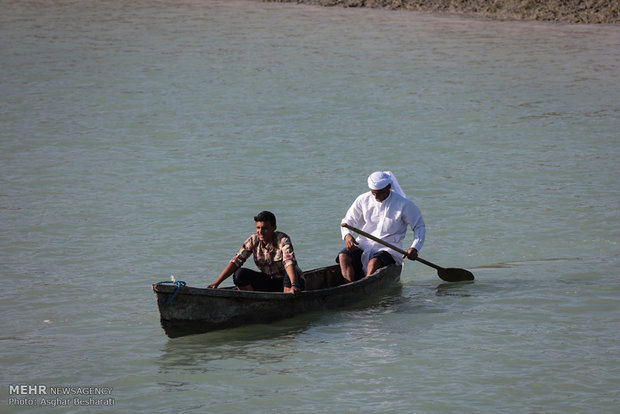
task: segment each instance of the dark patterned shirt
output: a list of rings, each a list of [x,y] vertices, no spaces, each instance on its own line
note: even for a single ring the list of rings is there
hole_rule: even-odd
[[[297,274],[301,274],[294,253],[293,246],[289,237],[284,233],[276,231],[272,243],[265,243],[260,240],[257,233],[253,234],[244,242],[242,247],[236,255],[230,260],[240,268],[250,256],[254,254],[254,261],[259,270],[268,275],[273,279],[278,278],[282,278],[286,273],[286,267],[290,266],[294,266]]]

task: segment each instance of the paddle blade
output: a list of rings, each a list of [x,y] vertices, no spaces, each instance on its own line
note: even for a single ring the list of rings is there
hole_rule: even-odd
[[[454,282],[469,281],[474,280],[474,275],[470,272],[464,269],[452,268],[443,268],[438,270],[438,276],[443,280],[447,282]]]

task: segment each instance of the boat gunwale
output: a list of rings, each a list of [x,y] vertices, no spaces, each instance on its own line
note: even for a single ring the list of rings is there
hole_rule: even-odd
[[[293,300],[298,300],[302,298],[308,298],[348,290],[352,290],[365,285],[374,283],[378,279],[382,278],[384,274],[393,269],[398,268],[402,271],[402,265],[393,264],[386,267],[381,268],[369,276],[353,282],[325,288],[305,291],[301,291],[298,296],[290,293],[280,292],[243,291],[234,289],[234,287],[227,287],[215,289],[184,286],[179,287],[173,284],[166,284],[156,283],[152,285],[153,291],[157,294],[173,294],[178,289],[178,294],[198,296],[205,296],[253,300],[278,300],[282,301]],[[335,266],[328,266],[311,270],[308,272],[314,272],[331,268]]]

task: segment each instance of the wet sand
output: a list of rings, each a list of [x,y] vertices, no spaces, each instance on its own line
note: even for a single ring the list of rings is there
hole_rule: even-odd
[[[500,20],[527,20],[552,21],[570,23],[605,24],[620,24],[620,1],[613,0],[492,0],[262,0],[269,2],[282,2],[311,4],[325,6],[381,8],[411,10],[430,13],[446,13],[481,18]]]

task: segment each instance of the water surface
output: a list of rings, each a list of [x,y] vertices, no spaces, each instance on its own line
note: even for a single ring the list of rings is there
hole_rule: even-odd
[[[0,392],[6,412],[85,412],[84,406],[23,408],[8,405],[10,384],[112,387],[113,408],[92,409],[98,412],[300,412],[383,413],[544,412],[620,412],[618,240],[620,120],[620,29],[614,26],[482,21],[401,12],[313,7],[248,1],[1,1],[0,27],[0,272],[3,285]],[[212,282],[253,229],[252,216],[264,208],[277,214],[279,229],[291,235],[302,269],[328,265],[342,245],[338,224],[354,197],[365,190],[366,176],[377,169],[391,169],[410,198],[420,206],[428,228],[422,257],[444,266],[468,268],[476,274],[475,284],[442,285],[434,270],[417,263],[406,264],[402,288],[370,304],[283,321],[170,340],[161,331],[150,283],[175,277],[197,287]]]

